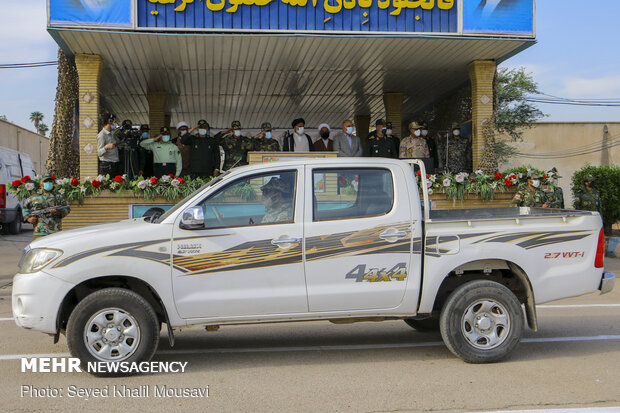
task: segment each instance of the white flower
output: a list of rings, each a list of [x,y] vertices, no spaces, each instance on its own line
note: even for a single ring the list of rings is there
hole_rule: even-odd
[[[430,181],[435,182],[436,180],[436,175],[432,174],[434,175],[430,175]]]
[[[494,183],[490,183],[492,184],[490,185],[492,189],[496,189],[497,187],[497,182],[492,182]]]
[[[464,177],[465,178],[469,177],[470,175],[466,172],[463,172],[459,173],[459,175]]]
[[[174,178],[171,182],[171,185],[175,187],[179,185],[180,183],[180,181],[179,180],[175,178],[175,180]]]
[[[523,178],[523,174],[521,173],[519,173],[518,176],[518,178],[521,178],[519,179]]]
[[[82,193],[85,193],[86,192],[86,188],[85,186],[81,186],[80,189]]]
[[[428,195],[433,195],[434,192],[433,189],[428,189]]]
[[[97,181],[102,182],[104,179],[103,175],[98,175],[98,177],[96,179]]]
[[[85,178],[85,183],[86,181],[90,181],[93,179],[89,176]]]
[[[62,185],[64,183],[62,179],[58,179],[54,182],[58,185]]]
[[[443,180],[443,183],[444,187],[447,187],[451,185],[451,180],[448,178],[447,178]]]
[[[484,172],[482,170],[478,170],[474,172],[476,173],[474,174],[480,175],[484,175]]]
[[[65,192],[64,188],[61,188],[57,191],[61,194],[64,194]]]
[[[434,184],[430,181],[427,181],[426,184],[427,184],[427,188],[429,188]]]
[[[63,178],[63,184],[66,183],[70,183],[70,179],[68,178]]]
[[[456,175],[455,179],[457,183],[462,183],[464,181],[465,177],[461,174],[457,175]],[[449,185],[445,185],[445,181],[444,180],[444,185],[447,186]]]
[[[167,175],[163,175],[161,178],[161,181],[166,182],[170,181],[171,178]]]
[[[150,183],[148,182],[149,181],[143,180],[141,181],[137,184],[138,188],[143,190],[144,188],[145,190],[146,186]]]
[[[25,184],[25,188],[29,191],[33,190],[34,188],[34,184],[32,182],[28,182]]]

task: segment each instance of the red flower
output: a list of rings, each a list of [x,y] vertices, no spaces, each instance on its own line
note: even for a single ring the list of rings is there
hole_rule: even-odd
[[[21,178],[21,182],[25,183],[31,180],[31,177],[29,176],[24,176]]]
[[[497,172],[494,177],[496,179],[494,180],[499,180],[503,178],[503,175],[501,173]]]
[[[175,177],[174,174],[168,174],[168,178],[169,177],[172,179]]]
[[[548,176],[547,175],[543,175],[543,179],[548,179]]]
[[[121,175],[117,175],[116,177],[115,175],[114,181],[118,183],[121,183],[123,181],[123,177]]]
[[[179,184],[184,184],[184,179],[180,177],[176,179],[179,181]]]
[[[511,180],[509,179],[505,179],[505,183],[507,187],[511,187],[513,184]]]
[[[427,179],[430,179],[431,177],[431,175],[427,175]]]
[[[421,172],[419,169],[417,172],[416,170],[416,175],[419,176],[421,176]]]
[[[11,187],[18,187],[23,183],[19,180],[14,180],[11,185],[13,186]]]
[[[52,179],[56,180],[56,178],[54,174],[51,174],[52,178]]]
[[[475,180],[473,179],[471,179],[471,183],[475,183]]]
[[[71,185],[73,186],[77,186],[81,183],[80,182],[77,178],[72,178],[70,182]]]
[[[347,183],[345,178],[342,176],[341,175],[338,179],[340,183],[340,184],[345,185],[347,184],[345,183]]]
[[[91,183],[92,186],[96,188],[99,188],[101,184],[101,182],[97,180],[93,180]]]
[[[150,185],[154,186],[155,185],[158,183],[158,179],[156,177],[152,177],[151,179],[150,177]]]

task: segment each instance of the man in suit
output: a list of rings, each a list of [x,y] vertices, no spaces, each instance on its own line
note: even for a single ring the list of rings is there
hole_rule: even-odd
[[[358,157],[362,156],[362,149],[359,137],[353,135],[353,123],[349,120],[345,120],[342,125],[342,130],[337,133],[334,137],[333,150],[337,152],[339,157]]]

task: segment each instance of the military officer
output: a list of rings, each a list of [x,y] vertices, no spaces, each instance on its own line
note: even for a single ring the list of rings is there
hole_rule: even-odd
[[[171,139],[171,142],[177,146],[181,154],[182,162],[182,167],[181,172],[179,176],[183,176],[187,175],[190,171],[190,148],[187,146],[182,144],[182,138],[189,133],[189,126],[186,122],[182,121],[176,125],[177,133],[177,137]]]
[[[276,152],[280,151],[280,146],[277,140],[273,138],[271,125],[268,121],[261,124],[261,131],[253,137],[254,149],[255,151],[272,152]]]
[[[234,166],[247,165],[247,152],[253,150],[253,143],[249,137],[243,135],[240,121],[232,121],[231,128],[219,132],[215,137],[224,150],[225,154],[224,169],[228,170]]]
[[[393,126],[391,122],[386,122],[386,134],[387,138],[392,140],[394,148],[396,149],[396,154],[395,158],[398,158],[401,139],[397,136],[393,134]]]
[[[152,139],[146,139],[140,142],[140,145],[144,148],[153,152],[154,161],[153,166],[155,176],[160,177],[164,175],[172,174],[179,176],[182,171],[182,157],[177,145],[171,142],[170,128],[166,127],[162,127],[158,136]]]
[[[437,148],[438,146],[438,153],[443,165],[444,170],[453,173],[465,172],[469,170],[469,162],[471,155],[471,145],[469,139],[461,136],[461,132],[460,127],[457,123],[453,123],[449,134],[444,137],[438,137]]]
[[[375,157],[398,158],[398,150],[394,145],[394,141],[386,135],[387,130],[386,123],[383,119],[376,120],[376,130],[372,132],[368,135],[367,142],[364,152],[364,156],[369,157]]]
[[[549,204],[547,202],[547,197],[540,187],[541,184],[540,177],[537,173],[533,172],[528,176],[527,185],[519,190],[515,195],[511,203],[511,206],[527,207],[536,207],[549,208]]]
[[[600,195],[598,191],[594,188],[595,178],[591,175],[587,175],[584,179],[584,184],[585,188],[578,191],[575,198],[574,203],[574,208],[578,210],[601,211],[601,206]]]
[[[188,133],[181,137],[181,143],[189,148],[190,154],[190,164],[189,168],[191,176],[205,178],[219,176],[220,158],[219,146],[216,139],[210,136],[210,125],[202,118]]]
[[[269,179],[269,182],[261,187],[262,194],[266,212],[262,219],[261,223],[268,223],[287,222],[292,221],[293,213],[293,209],[291,196],[288,185],[279,178],[274,178]]]
[[[555,208],[564,209],[564,202],[563,191],[559,184],[559,178],[562,178],[555,167],[547,172],[547,181],[545,185],[543,185],[543,190],[546,194],[548,203],[550,208]]]
[[[63,230],[61,223],[63,217],[67,216],[70,210],[62,195],[54,192],[54,180],[51,174],[44,174],[40,182],[41,189],[27,199],[24,203],[22,209],[22,213],[25,220],[34,225],[34,229],[33,233],[35,239],[44,236]],[[41,215],[37,216],[32,215],[32,213],[44,209],[49,209],[49,211]]]

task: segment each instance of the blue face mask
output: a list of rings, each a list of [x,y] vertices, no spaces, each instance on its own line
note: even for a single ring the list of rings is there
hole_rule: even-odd
[[[347,134],[351,135],[353,132],[353,127],[351,126],[347,127],[346,130]]]
[[[53,182],[51,182],[47,181],[49,182],[44,182],[43,187],[44,190],[46,191],[50,191],[52,190],[54,186]]]
[[[165,142],[169,142],[170,140],[170,136],[166,135],[162,137],[162,141]]]
[[[267,131],[265,134],[265,136],[267,139],[271,139],[272,137],[272,133],[271,131]]]
[[[145,139],[147,139],[149,137],[149,133],[147,132],[143,132],[142,134],[142,138]]]

